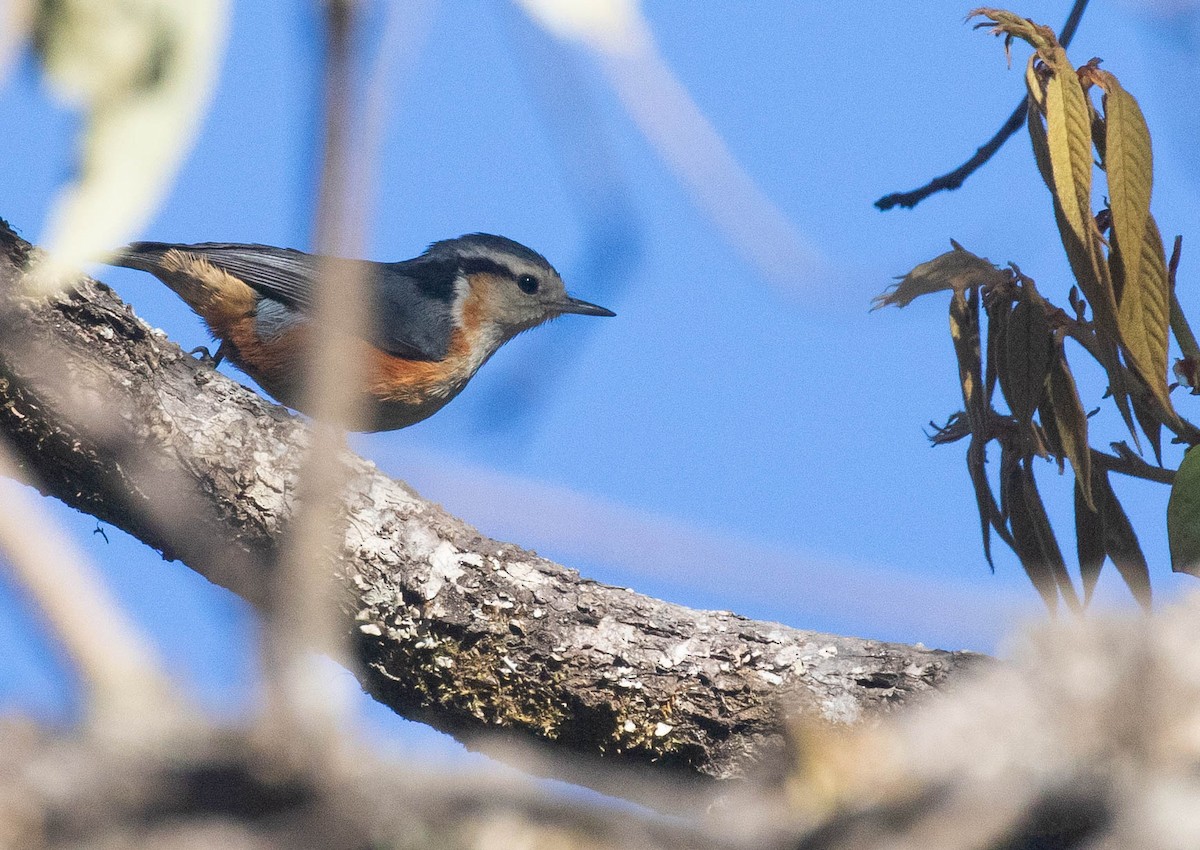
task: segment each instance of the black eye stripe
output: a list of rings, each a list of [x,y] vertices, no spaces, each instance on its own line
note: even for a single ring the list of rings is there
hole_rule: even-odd
[[[479,273],[487,273],[513,280],[521,290],[527,294],[533,294],[537,292],[540,286],[540,282],[536,276],[529,274],[517,275],[511,268],[496,260],[485,257],[463,257],[459,262],[459,269],[462,274],[467,275]]]
[[[464,257],[459,262],[460,271],[464,274],[487,273],[506,278],[515,279],[516,275],[509,267],[498,261],[485,257]]]

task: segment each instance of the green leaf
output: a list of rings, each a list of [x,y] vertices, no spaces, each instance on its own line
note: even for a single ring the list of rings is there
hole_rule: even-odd
[[[1082,609],[1038,491],[1032,470],[1032,457],[1019,458],[1005,451],[1002,455],[1001,482],[1012,530],[1013,548],[1026,572],[1052,614],[1056,611],[1058,597],[1060,593],[1070,609],[1077,612]]]
[[[1121,87],[1114,76],[1107,72],[1096,69],[1092,73],[1104,90],[1106,156],[1104,162],[1108,178],[1109,204],[1112,216],[1112,231],[1116,243],[1129,249],[1122,262],[1125,285],[1137,288],[1141,255],[1134,249],[1144,237],[1146,221],[1149,215],[1153,171],[1150,135],[1140,108],[1135,99]]]
[[[919,296],[947,290],[961,291],[980,284],[999,283],[1008,280],[1008,273],[999,269],[989,261],[961,248],[956,248],[917,266],[886,291],[872,299],[872,311],[887,306],[905,307]]]
[[[1047,386],[1057,432],[1063,451],[1070,460],[1076,479],[1077,486],[1081,488],[1086,502],[1094,507],[1091,485],[1091,457],[1088,436],[1088,419],[1079,398],[1077,388],[1060,341],[1055,344],[1055,351],[1047,379]]]
[[[1024,493],[1027,507],[1041,550],[1041,556],[1050,569],[1057,588],[1070,609],[1078,613],[1082,607],[1066,567],[1065,560],[1056,539],[1042,500],[1036,486],[1032,468],[1033,458],[1025,458],[1022,465]]]
[[[1175,477],[1167,510],[1167,529],[1173,571],[1200,576],[1200,451],[1194,447],[1187,451]]]
[[[972,10],[968,15],[968,19],[976,17],[986,17],[988,20],[981,24],[976,24],[977,28],[990,26],[993,35],[1005,35],[1009,38],[1019,38],[1030,44],[1040,52],[1058,46],[1058,42],[1053,30],[1043,25],[1039,25],[1028,19],[1009,11],[991,7],[981,7]]]
[[[1051,333],[1043,302],[1036,295],[1031,285],[1027,283],[1022,286],[1022,295],[1008,319],[1005,347],[1007,361],[1003,368],[1001,386],[1012,414],[1021,423],[1029,423],[1042,395],[1051,360]],[[1007,381],[1002,379],[1007,372]]]
[[[1091,212],[1092,156],[1089,107],[1079,79],[1064,56],[1051,69],[1051,74],[1045,83],[1045,106],[1047,138],[1053,184],[1051,188],[1059,202],[1072,232],[1073,242],[1081,246],[1091,246],[1094,225]]]

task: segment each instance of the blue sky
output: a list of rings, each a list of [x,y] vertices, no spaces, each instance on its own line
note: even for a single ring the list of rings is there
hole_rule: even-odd
[[[999,553],[994,576],[983,561],[961,445],[931,450],[921,429],[960,407],[943,296],[869,315],[869,299],[907,269],[947,249],[951,237],[995,262],[1016,261],[1050,297],[1061,301],[1070,282],[1046,194],[1021,134],[960,191],[933,197],[915,210],[879,213],[870,202],[955,166],[993,132],[1020,97],[1025,51],[1018,45],[1009,71],[999,42],[962,24],[967,4],[932,2],[874,9],[840,4],[646,2],[645,10],[661,53],[742,166],[819,255],[787,279],[766,279],[699,211],[582,50],[557,46],[502,0],[457,0],[436,5],[423,48],[393,87],[367,255],[384,261],[412,256],[433,240],[475,231],[502,233],[544,252],[577,295],[615,309],[615,320],[564,319],[508,344],[446,410],[403,432],[355,437],[357,450],[494,536],[512,540],[604,580],[690,605],[728,609],[805,628],[993,651],[1017,621],[1040,615],[1037,598],[1010,552]],[[183,242],[217,240],[310,247],[314,201],[315,18],[306,2],[238,0],[214,105],[169,197],[138,238]],[[1071,53],[1077,64],[1097,55],[1142,102],[1156,143],[1155,211],[1165,235],[1186,234],[1180,298],[1193,313],[1200,173],[1194,153],[1200,7],[1094,0]],[[225,711],[244,703],[253,674],[253,625],[240,602],[108,527],[106,544],[92,519],[49,505],[105,570],[106,577],[197,696]],[[0,215],[36,239],[56,187],[70,174],[75,117],[50,103],[26,60],[0,89],[9,167],[0,171]],[[21,603],[0,585],[0,706],[59,716],[70,703],[71,686]],[[1142,537],[1160,600],[1185,592],[1194,580],[1169,574],[1165,540],[1166,487],[1119,480],[1116,485]],[[108,269],[99,272],[147,320],[187,348],[207,342],[198,319],[148,275]],[[1069,482],[1046,465],[1039,475],[1065,550],[1072,551]],[[1031,2],[1014,10],[1058,27],[1069,2]],[[1101,583],[1101,604],[1128,608],[1127,595],[1109,568]],[[1094,428],[1119,440],[1117,419],[1106,407]],[[383,733],[402,727],[363,701]],[[572,73],[545,69],[546,57],[566,54]]]

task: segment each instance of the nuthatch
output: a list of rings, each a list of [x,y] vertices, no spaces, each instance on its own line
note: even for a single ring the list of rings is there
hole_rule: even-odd
[[[366,420],[356,425],[363,431],[379,431],[406,427],[432,415],[459,393],[478,369],[509,339],[563,313],[613,317],[612,311],[568,295],[558,273],[541,254],[507,238],[485,234],[473,234],[434,243],[420,257],[393,263],[360,261],[371,297],[371,325],[367,334]],[[152,273],[179,295],[204,321],[220,344],[216,360],[226,356],[280,402],[302,411],[306,356],[321,258],[295,250],[254,244],[173,244],[139,241],[122,250],[111,263]]]

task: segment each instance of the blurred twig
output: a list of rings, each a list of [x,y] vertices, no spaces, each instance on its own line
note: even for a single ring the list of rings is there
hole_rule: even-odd
[[[72,545],[66,532],[51,521],[30,491],[17,483],[21,477],[19,466],[4,439],[0,440],[0,549],[17,583],[38,607],[53,638],[59,642],[84,682],[87,701],[85,707],[87,715],[105,734],[149,738],[155,730],[168,731],[182,707],[176,701],[173,687],[150,647],[107,592],[82,552]]]
[[[877,200],[874,205],[883,212],[897,206],[911,209],[926,198],[940,191],[948,191],[958,189],[967,178],[990,159],[1025,123],[1027,110],[1026,98],[1022,97],[1012,113],[992,138],[982,146],[964,163],[952,171],[935,178],[923,186],[913,190],[889,194]],[[1089,0],[1076,0],[1058,38],[1063,47],[1069,46],[1075,34]]]
[[[332,681],[317,668],[314,653],[322,651],[347,664],[344,633],[331,597],[330,566],[345,523],[339,500],[349,474],[343,463],[346,426],[359,418],[366,365],[361,341],[366,335],[368,293],[361,266],[340,259],[361,255],[363,191],[351,166],[352,136],[357,103],[354,40],[361,10],[359,0],[323,0],[326,38],[324,84],[320,94],[323,114],[323,144],[315,243],[323,258],[312,326],[313,343],[308,353],[307,408],[315,419],[300,478],[299,501],[294,522],[283,546],[268,617],[266,673],[274,704],[263,717],[287,739],[297,736],[317,756],[334,745],[341,706]]]

